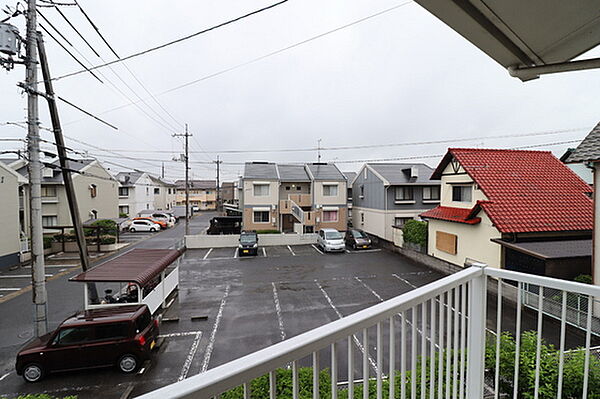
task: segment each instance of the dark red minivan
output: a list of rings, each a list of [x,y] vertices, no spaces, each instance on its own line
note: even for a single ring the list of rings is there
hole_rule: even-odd
[[[152,316],[146,305],[128,305],[96,309],[80,312],[65,320],[56,330],[29,342],[17,353],[16,372],[29,382],[37,382],[50,372],[110,366],[117,366],[122,372],[129,373],[135,371],[142,362],[150,357],[150,353],[156,344],[158,335],[158,322]]]

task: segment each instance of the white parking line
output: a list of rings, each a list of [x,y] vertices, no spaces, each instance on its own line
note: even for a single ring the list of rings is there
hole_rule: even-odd
[[[0,288],[0,291],[17,291],[21,289],[22,288]]]
[[[290,246],[291,245],[287,245],[287,247],[291,253],[293,255],[291,256],[296,256],[296,255]]]
[[[0,275],[0,278],[8,279],[17,278],[31,278],[31,275]],[[51,277],[54,275],[50,274],[45,274],[45,277]]]
[[[178,379],[179,382],[186,378],[192,363],[194,357],[199,345],[199,342],[202,336],[202,332],[198,331],[195,335],[195,337],[189,352],[187,356]]]
[[[238,257],[238,252],[239,248],[236,248],[234,254],[234,259]]]
[[[67,268],[78,267],[81,265],[77,264],[45,264],[45,268]],[[29,269],[32,267],[30,266],[24,266],[21,268]]]
[[[8,372],[10,373],[7,373],[3,375],[0,377],[0,381],[1,381],[10,375],[12,372]]]
[[[313,244],[310,245],[318,252],[322,255],[323,255],[323,252],[319,249]]]
[[[213,249],[214,248],[210,248],[208,252],[207,252],[203,258],[203,260],[206,260],[208,256],[209,256]]]
[[[265,247],[262,247],[263,256],[266,257],[267,257],[266,251]]]
[[[392,275],[396,278],[413,288],[418,288],[417,286],[411,283],[405,279],[394,273]]]
[[[228,295],[229,295],[231,285],[227,284],[224,295],[221,301],[220,305],[211,334],[205,353],[202,366],[200,373],[206,372],[208,368],[209,363],[213,348],[217,330],[221,319]]]
[[[315,280],[315,283],[325,297],[328,302],[330,306],[336,313],[340,319],[344,317],[343,316],[340,311],[336,308],[331,299],[325,290],[317,280]],[[365,348],[355,335],[353,333],[353,340],[359,349],[364,355],[365,352]],[[377,366],[375,362],[368,353],[367,355],[370,365],[377,374]]]
[[[280,332],[282,342],[284,339],[285,341],[285,334],[282,317],[281,314],[281,309],[279,300],[275,283],[273,282],[272,281],[273,293],[273,294],[275,306]]]
[[[201,331],[189,331],[187,332],[181,332],[162,334],[158,335],[158,338],[168,338],[179,337],[195,335],[199,333],[201,333]]]

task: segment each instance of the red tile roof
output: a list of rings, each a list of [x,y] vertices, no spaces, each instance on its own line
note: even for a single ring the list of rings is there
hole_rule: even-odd
[[[429,210],[421,214],[422,217],[426,218],[442,220],[461,223],[470,224],[477,224],[481,222],[481,218],[477,217],[472,217],[472,209],[466,208],[459,208],[451,207],[439,206]]]
[[[592,189],[572,171],[549,152],[545,151],[466,149],[450,148],[431,178],[438,177],[454,157],[477,184],[489,201],[481,201],[479,205],[487,214],[496,228],[502,233],[519,232],[578,231],[593,229],[593,202],[587,195]]]

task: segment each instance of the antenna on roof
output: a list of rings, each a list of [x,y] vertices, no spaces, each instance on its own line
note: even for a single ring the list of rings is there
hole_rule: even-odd
[[[321,143],[322,139],[320,137],[318,140],[318,149],[317,147],[318,153],[318,161],[316,162],[321,163]]]

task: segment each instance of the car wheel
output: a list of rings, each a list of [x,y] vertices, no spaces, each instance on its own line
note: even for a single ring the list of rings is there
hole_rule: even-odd
[[[133,233],[134,232],[136,231],[135,228],[134,229],[133,227],[128,230]]]
[[[156,231],[155,228],[151,227],[153,228],[150,228],[150,232],[155,232]]]
[[[23,377],[25,381],[32,383],[37,382],[43,378],[44,374],[44,372],[42,368],[39,364],[29,364],[24,368],[23,373]]]
[[[119,370],[125,373],[130,373],[136,370],[138,365],[137,359],[134,355],[130,354],[126,354],[120,357],[118,364]]]

